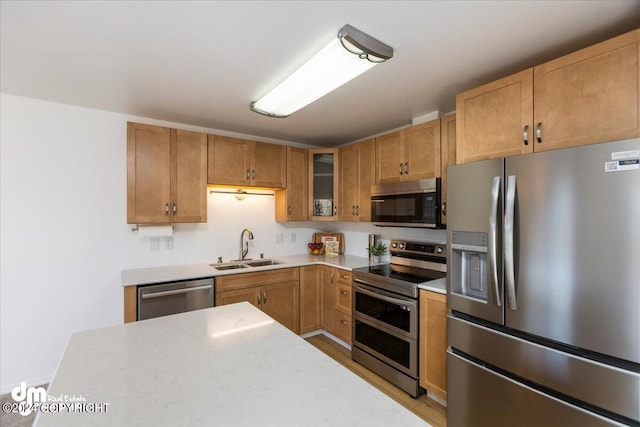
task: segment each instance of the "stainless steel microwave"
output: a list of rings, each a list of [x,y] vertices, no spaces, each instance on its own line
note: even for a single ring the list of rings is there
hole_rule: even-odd
[[[372,224],[380,226],[414,227],[427,228],[444,228],[441,219],[441,185],[440,178],[429,179],[372,185],[371,204],[371,212]]]

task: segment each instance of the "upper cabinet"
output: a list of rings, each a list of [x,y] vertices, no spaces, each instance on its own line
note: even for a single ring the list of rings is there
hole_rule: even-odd
[[[535,151],[539,151],[636,137],[640,135],[640,29],[634,31],[551,61],[534,68],[534,101]]]
[[[286,147],[280,145],[264,143],[216,135],[209,135],[208,146],[208,184],[268,187],[282,188],[286,186]]]
[[[486,159],[635,137],[640,136],[640,68],[639,64],[640,48],[640,33],[639,29],[482,86],[458,95],[456,99],[457,127],[457,163]]]
[[[441,200],[442,204],[441,209],[441,223],[446,224],[447,173],[447,166],[454,165],[456,162],[456,114],[452,114],[441,118],[441,173]]]
[[[286,177],[287,175],[286,189],[276,190],[275,195],[276,216],[276,221],[282,222],[293,221],[304,221],[308,220],[308,150],[294,147],[287,147],[287,166]]]
[[[315,149],[309,151],[309,165],[310,219],[317,221],[335,221],[338,217],[338,184],[339,180],[338,153],[338,149]]]
[[[376,183],[394,182],[406,180],[413,180],[440,177],[440,118],[428,122],[384,135],[376,138]]]
[[[371,220],[371,208],[370,204],[371,186],[373,184],[375,171],[374,164],[375,159],[374,140],[369,140],[340,148],[338,152],[340,169],[339,178],[339,191],[338,216],[340,221],[361,221],[366,222]]]
[[[127,155],[127,223],[153,223],[207,222],[206,188],[207,184],[207,135],[199,133],[128,122]]]

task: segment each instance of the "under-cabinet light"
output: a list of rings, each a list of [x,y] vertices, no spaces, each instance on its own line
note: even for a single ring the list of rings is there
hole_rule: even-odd
[[[263,193],[259,192],[248,192],[245,190],[239,189],[235,191],[231,190],[210,190],[208,194],[231,194],[235,195],[236,199],[240,200],[244,200],[247,195],[264,196],[269,196],[273,197],[275,194],[268,192]]]
[[[251,110],[272,117],[286,117],[344,84],[371,68],[378,63],[385,61],[393,56],[393,49],[385,44],[362,32],[349,25],[345,25],[338,32],[337,37],[277,86],[259,100],[251,104]]]

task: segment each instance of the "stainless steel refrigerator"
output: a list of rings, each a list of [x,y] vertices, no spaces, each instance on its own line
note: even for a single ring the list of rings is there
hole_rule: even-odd
[[[452,312],[448,319],[448,427],[640,425],[640,138],[456,165],[448,168],[448,305]]]

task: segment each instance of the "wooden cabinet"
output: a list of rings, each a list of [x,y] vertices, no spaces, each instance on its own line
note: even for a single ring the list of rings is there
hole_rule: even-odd
[[[534,68],[534,123],[536,135],[534,146],[534,151],[540,151],[631,138],[640,136],[640,29],[631,32],[545,63]]]
[[[639,29],[490,83],[460,94],[456,97],[457,163],[463,163],[472,161],[616,140],[640,136],[640,33]]]
[[[446,295],[420,289],[420,339],[419,381],[420,385],[431,393],[445,400],[447,396],[447,376],[446,353],[447,346],[446,333],[446,318],[447,314]]]
[[[286,184],[286,147],[280,145],[264,143],[216,135],[209,135],[208,142],[208,184],[285,188]]]
[[[282,222],[293,221],[307,221],[309,212],[308,207],[308,150],[294,147],[287,147],[286,151],[287,155],[287,167],[286,172],[287,180],[285,189],[275,191],[275,212],[276,221]]]
[[[322,282],[321,305],[321,309],[322,313],[321,317],[322,321],[322,329],[323,329],[331,334],[335,334],[336,326],[336,312],[335,308],[336,300],[336,289],[337,269],[332,267],[324,266],[323,265],[321,275]]]
[[[299,268],[293,268],[282,269],[249,273],[245,273],[216,277],[216,306],[246,301],[251,303],[294,332],[299,334]]]
[[[127,222],[140,224],[153,223],[207,222],[206,186],[207,150],[206,135],[199,133],[128,122],[127,154]]]
[[[375,176],[375,163],[374,140],[368,140],[363,142],[339,148],[339,163],[340,167],[339,180],[339,192],[338,215],[340,221],[362,221],[367,222],[371,220],[371,208],[370,203],[371,189]]]
[[[349,272],[337,269],[338,280],[336,281],[335,310],[335,329],[334,333],[336,337],[351,345],[352,341],[352,300],[351,277],[351,272]]]
[[[395,182],[399,181],[432,178],[440,176],[440,120],[436,119],[428,122],[384,135],[376,138],[376,183]]]
[[[441,222],[446,225],[447,175],[447,166],[454,165],[456,162],[456,114],[452,114],[441,118],[441,173]]]
[[[322,314],[321,310],[322,288],[322,279],[321,275],[322,269],[320,265],[305,266],[300,268],[300,334],[322,329]]]
[[[315,221],[335,221],[338,217],[339,171],[338,154],[338,149],[315,149],[309,151],[309,217]]]

